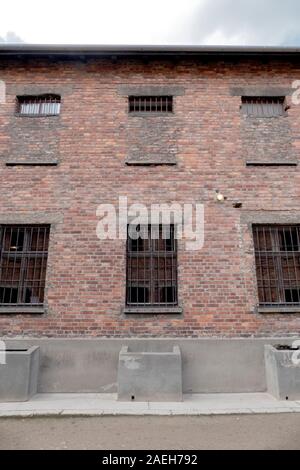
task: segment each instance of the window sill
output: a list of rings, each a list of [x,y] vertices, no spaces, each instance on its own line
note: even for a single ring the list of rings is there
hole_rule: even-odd
[[[148,160],[150,161],[144,160],[126,160],[125,162],[127,166],[176,166],[178,162],[174,161],[162,161]]]
[[[123,307],[123,313],[127,315],[128,314],[146,314],[157,315],[162,314],[160,315],[167,314],[182,314],[183,310],[182,307],[177,306],[173,307],[167,307],[169,306],[163,307],[131,307],[125,306],[127,307]]]
[[[165,116],[168,117],[175,116],[175,113],[171,111],[166,112],[158,111],[146,112],[140,111],[142,112],[133,111],[128,113],[128,116],[133,117],[161,117]]]
[[[22,161],[14,160],[10,160],[5,162],[6,166],[10,167],[15,166],[56,166],[58,165],[58,161],[56,160],[41,160],[33,161],[35,160],[29,161]]]
[[[1,306],[0,304],[0,315],[3,314],[41,314],[45,313],[45,309],[44,306]]]
[[[298,161],[296,160],[289,160],[285,161],[248,161],[246,162],[246,166],[281,166],[298,166]]]
[[[57,118],[61,115],[59,114],[29,114],[15,113],[15,117],[24,118],[49,118],[49,117],[53,118]]]
[[[283,314],[296,313],[300,313],[300,304],[299,306],[295,306],[287,307],[283,306],[273,307],[266,307],[258,306],[257,311],[258,313],[267,314],[272,314],[276,313]]]

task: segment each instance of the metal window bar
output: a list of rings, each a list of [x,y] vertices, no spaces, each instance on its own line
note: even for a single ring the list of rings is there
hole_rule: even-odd
[[[137,239],[132,239],[128,226],[127,246],[126,295],[126,304],[138,306],[173,306],[178,304],[177,297],[177,247],[174,230],[174,225],[167,227],[160,225],[143,225],[139,227],[141,236]]]
[[[253,229],[256,269],[259,303],[262,306],[292,306],[300,304],[300,225],[284,225],[280,226],[266,225],[254,225]]]
[[[173,111],[173,96],[129,96],[129,112],[137,113],[141,112],[160,113],[169,113]]]
[[[252,97],[242,96],[242,109],[243,113],[247,116],[261,118],[266,118],[282,116],[286,114],[285,97]]]
[[[45,282],[50,228],[49,226],[40,226],[36,225],[30,226],[0,225],[0,305],[43,305],[44,299]]]
[[[43,96],[23,96],[17,97],[17,113],[21,115],[37,116],[41,116],[59,115],[60,113],[61,100],[60,96],[56,95],[47,95]]]

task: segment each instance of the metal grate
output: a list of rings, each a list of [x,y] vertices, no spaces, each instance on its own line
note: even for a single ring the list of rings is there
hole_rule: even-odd
[[[59,95],[43,95],[41,96],[21,96],[17,97],[17,113],[21,115],[38,116],[42,116],[59,115],[60,111],[61,99]]]
[[[286,115],[285,97],[252,97],[242,96],[242,110],[245,115],[252,117],[262,117],[260,118],[269,117],[276,117]]]
[[[291,306],[300,304],[300,225],[280,226],[266,226],[258,225],[253,227],[257,279],[259,303],[263,306]]]
[[[165,113],[173,111],[173,96],[129,96],[129,112],[136,112]]]
[[[127,276],[126,305],[153,306],[172,306],[177,305],[177,244],[174,235],[174,225],[141,225],[139,228],[139,238],[134,239],[131,233],[131,226],[128,226],[127,247]]]
[[[0,225],[0,305],[23,305],[29,304],[42,305],[44,300],[44,295],[46,271],[50,226],[32,226]]]

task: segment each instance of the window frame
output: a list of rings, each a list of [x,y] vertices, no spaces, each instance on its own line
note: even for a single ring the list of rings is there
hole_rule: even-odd
[[[254,252],[254,266],[256,277],[256,281],[259,312],[300,312],[300,224],[294,223],[284,223],[280,224],[270,223],[256,223],[252,225],[252,232]],[[292,241],[292,230],[296,230],[297,245],[288,245],[285,233],[288,230]],[[298,290],[298,301],[288,301],[287,297],[293,298],[292,291]],[[260,246],[259,235],[260,231],[263,235],[263,241]],[[264,275],[265,270],[268,276]],[[265,249],[261,249],[263,244]]]
[[[176,224],[170,224],[172,249],[168,250],[155,249],[159,241],[153,237],[148,238],[148,249],[142,250],[131,250],[130,247],[131,240],[128,233],[129,225],[127,228],[126,253],[126,279],[125,302],[127,313],[134,313],[134,311],[142,310],[144,314],[148,311],[156,310],[157,312],[161,310],[168,310],[172,313],[181,313],[181,309],[178,302],[178,245],[176,237]],[[144,279],[134,279],[132,276],[132,265],[131,263],[133,258],[138,259],[149,259],[149,279],[145,279],[145,274],[146,268],[144,268]],[[140,283],[146,286],[148,282],[149,296],[149,301],[145,302],[146,295],[144,290],[144,301],[133,302],[130,298],[129,290],[135,283],[138,284]],[[154,301],[156,295],[155,292],[156,290],[158,295],[160,289],[166,289],[172,287],[172,301]],[[159,279],[159,262],[164,259],[164,266],[165,276],[167,271],[166,264],[166,259],[171,259],[171,267],[169,267],[171,274],[171,279],[165,278]],[[140,225],[147,228],[147,233],[152,235],[152,230],[157,230],[157,225],[151,224],[142,224]],[[159,224],[159,230],[163,230],[163,224]],[[155,267],[156,259],[157,261],[157,269]],[[157,277],[154,275],[157,270]],[[164,295],[167,297],[167,290]]]
[[[286,96],[281,95],[275,96],[263,96],[241,95],[241,108],[242,114],[248,118],[260,119],[269,118],[278,118],[283,117],[288,115],[287,111],[288,109],[286,100]]]
[[[44,308],[45,300],[45,294],[47,274],[49,254],[50,232],[50,224],[0,224],[0,287],[4,289],[2,297],[0,300],[0,311],[7,309],[10,311],[22,309],[28,310],[32,309],[33,311]],[[14,230],[18,231],[16,242],[18,242],[19,234],[23,232],[23,240],[21,244],[21,250],[11,246],[7,250],[5,246],[6,240],[6,234],[10,232],[9,239],[12,243],[12,235]],[[10,301],[5,303],[5,288],[10,289],[17,289],[17,301],[12,303],[12,290],[10,294]],[[12,270],[12,275],[6,279],[2,277],[2,272]],[[34,241],[33,233],[37,229],[36,244],[36,249],[32,249],[32,244]],[[27,278],[31,270],[33,270],[32,278]],[[27,294],[30,294],[30,302],[26,301]],[[33,290],[38,291],[38,295],[33,295]],[[38,249],[41,241],[43,250]],[[11,261],[13,262],[13,268],[9,266]],[[14,280],[15,270],[18,274]],[[20,263],[16,269],[16,261]],[[33,269],[30,264],[33,260]],[[38,302],[32,300],[38,298]],[[5,265],[4,260],[7,260]]]
[[[57,94],[51,93],[43,93],[45,94],[33,95],[18,95],[16,98],[16,115],[20,117],[55,117],[60,116],[61,112],[61,96]],[[22,105],[29,106],[38,106],[38,112],[22,112]],[[48,105],[53,105],[56,104],[56,111],[51,111],[51,106],[49,106],[49,110],[45,110],[49,112],[44,112],[43,109]]]
[[[174,99],[173,95],[161,95],[163,94],[155,95],[137,95],[133,94],[128,96],[128,114],[131,115],[170,115],[174,113]],[[156,107],[156,110],[151,108]],[[165,103],[162,102],[165,100]]]

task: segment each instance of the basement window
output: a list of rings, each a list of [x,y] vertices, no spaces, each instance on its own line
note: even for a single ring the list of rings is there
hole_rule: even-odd
[[[174,234],[174,225],[141,225],[134,229],[133,234],[138,233],[138,239],[133,238],[131,231],[132,226],[128,225],[127,248],[127,271],[126,306],[147,307],[177,306],[177,246]]]
[[[26,226],[22,225],[0,225],[0,307],[11,306],[42,306],[44,301],[44,296],[49,237],[50,227],[41,225]]]
[[[257,282],[258,288],[259,305],[263,307],[287,307],[300,306],[300,235],[300,225],[287,225],[282,226],[268,225],[257,225],[253,227]]]
[[[129,113],[169,113],[173,112],[173,96],[129,96]]]
[[[23,116],[55,116],[60,114],[61,98],[59,95],[49,94],[33,96],[17,96],[17,114]]]
[[[250,117],[263,118],[269,118],[282,116],[286,115],[287,108],[285,98],[284,96],[270,97],[264,97],[242,96],[242,103],[241,107],[243,114]]]

